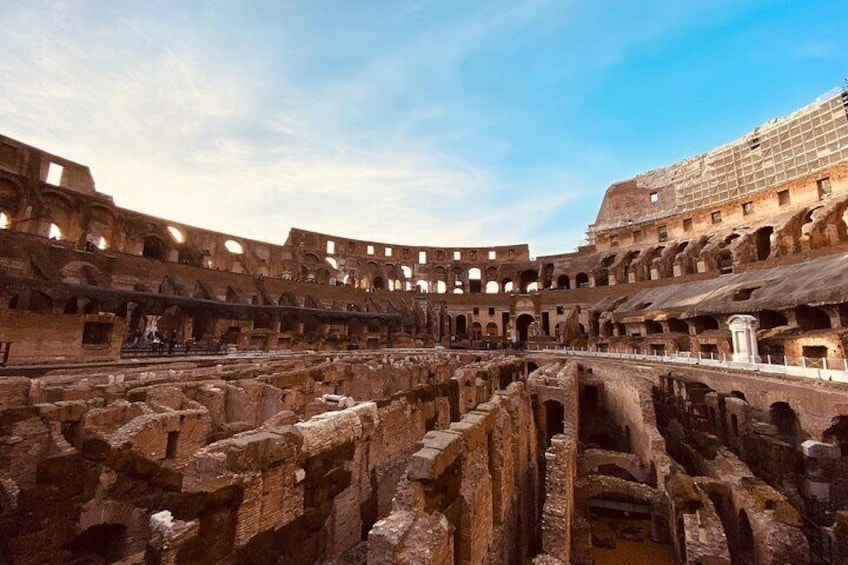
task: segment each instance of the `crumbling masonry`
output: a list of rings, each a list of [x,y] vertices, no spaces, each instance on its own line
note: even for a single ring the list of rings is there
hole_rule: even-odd
[[[0,351],[6,352],[0,374],[0,563],[576,564],[603,563],[802,564],[848,563],[848,278],[848,93],[836,91],[725,146],[611,186],[589,231],[589,244],[575,252],[531,259],[528,245],[439,248],[367,241],[292,229],[284,246],[254,241],[124,210],[96,188],[88,167],[0,136]]]

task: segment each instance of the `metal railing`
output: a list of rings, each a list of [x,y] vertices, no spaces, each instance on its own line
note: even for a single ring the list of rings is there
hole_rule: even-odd
[[[758,360],[734,360],[732,356],[715,353],[704,353],[678,352],[669,354],[658,352],[608,352],[586,349],[588,348],[567,348],[560,349],[545,348],[540,351],[569,355],[645,361],[686,365],[695,365],[754,371],[765,373],[788,375],[827,381],[848,383],[848,360],[839,358],[822,358],[779,356],[767,355]]]

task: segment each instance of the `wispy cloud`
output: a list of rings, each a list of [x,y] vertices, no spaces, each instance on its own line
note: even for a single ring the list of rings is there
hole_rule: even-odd
[[[271,2],[175,4],[161,0],[140,4],[35,0],[16,4],[0,14],[0,38],[4,43],[0,87],[0,132],[91,166],[99,190],[114,195],[119,205],[211,229],[280,243],[291,225],[365,239],[438,245],[482,245],[528,241],[537,255],[568,250],[579,243],[610,173],[620,166],[614,145],[586,135],[585,129],[619,119],[604,115],[587,122],[582,114],[608,72],[623,62],[634,48],[701,23],[709,12],[699,5],[647,0],[591,3],[555,0],[463,2],[417,1],[395,6]],[[719,0],[709,8],[730,13],[758,0]],[[826,45],[808,45],[810,55],[824,56]]]

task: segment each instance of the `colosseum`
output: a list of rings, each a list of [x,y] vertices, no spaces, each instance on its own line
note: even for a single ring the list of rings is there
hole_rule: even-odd
[[[609,186],[586,244],[574,252],[533,258],[528,245],[433,247],[292,229],[284,246],[246,239],[123,209],[96,187],[89,167],[0,136],[0,561],[4,563],[241,564],[562,564],[651,563],[795,565],[848,562],[848,91],[836,90],[717,149]]]

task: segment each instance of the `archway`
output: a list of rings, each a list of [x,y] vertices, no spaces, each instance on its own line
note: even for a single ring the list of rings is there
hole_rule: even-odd
[[[796,319],[798,326],[805,331],[820,329],[831,329],[830,319],[827,313],[823,310],[819,308],[804,305],[800,305],[795,308]]]
[[[576,275],[575,279],[575,283],[577,288],[589,288],[589,278],[587,274],[581,272]]]
[[[557,289],[570,289],[570,278],[566,275],[560,275],[557,279]]]
[[[798,420],[795,412],[787,402],[774,402],[769,409],[769,417],[770,423],[776,427],[779,435],[789,440],[794,445],[797,441],[800,428]]]
[[[149,235],[144,238],[142,256],[159,260],[165,260],[167,257],[167,248],[164,242],[158,237],[154,235]]]
[[[516,321],[516,326],[518,333],[519,343],[526,343],[528,339],[529,335],[529,328],[532,323],[534,323],[535,319],[532,315],[528,314],[521,314]]]
[[[774,230],[770,225],[757,230],[755,238],[756,240],[756,257],[757,261],[762,261],[768,258],[771,253],[771,237]]]
[[[524,293],[528,293],[528,288],[532,283],[536,283],[538,276],[536,271],[532,270],[526,270],[521,272],[520,277],[520,292]]]
[[[482,325],[478,322],[474,322],[471,327],[471,339],[476,341],[482,339]]]
[[[467,337],[467,320],[464,314],[460,314],[456,316],[456,338],[463,339]]]

